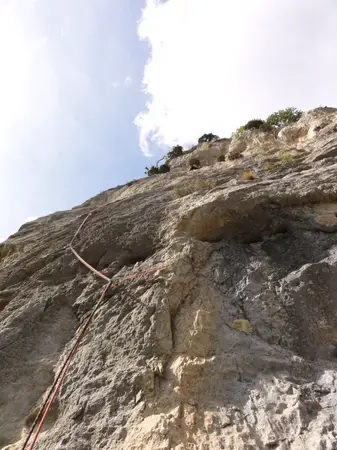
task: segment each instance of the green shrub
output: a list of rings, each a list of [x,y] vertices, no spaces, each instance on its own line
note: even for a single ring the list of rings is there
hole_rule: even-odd
[[[261,131],[270,131],[276,128],[278,128],[297,122],[300,118],[304,112],[292,107],[290,107],[283,110],[278,111],[272,114],[264,121],[261,119],[253,119],[249,121],[244,125],[238,128],[233,135],[237,136],[241,136],[245,131],[253,129],[257,129]]]
[[[286,153],[278,155],[278,159],[280,162],[287,163],[291,163],[293,162],[293,158],[292,154],[288,153]]]
[[[159,169],[159,173],[166,173],[170,171],[170,166],[168,164],[164,164],[160,166]]]
[[[303,113],[303,112],[292,107],[288,107],[290,108],[283,109],[276,112],[272,114],[267,118],[266,122],[269,126],[276,127],[281,127],[297,122],[301,117]]]
[[[231,135],[234,136],[239,136],[243,135],[246,130],[245,126],[241,126]]]
[[[170,167],[168,164],[164,164],[159,167],[159,168],[155,166],[151,166],[151,168],[145,167],[146,171],[145,173],[146,175],[151,176],[159,174],[166,173],[170,171]]]
[[[255,129],[259,129],[266,123],[263,120],[259,119],[255,119],[248,121],[245,126],[244,125],[245,130]]]
[[[204,142],[210,142],[214,140],[219,139],[219,137],[218,136],[213,134],[214,133],[208,133],[210,134],[205,134],[201,136],[198,140],[199,145],[200,144]]]
[[[183,147],[179,145],[177,145],[172,148],[172,151],[168,152],[167,157],[169,159],[176,158],[183,155]]]
[[[152,168],[145,167],[146,170],[145,174],[149,176],[152,176],[156,174],[159,174],[159,169],[157,167],[153,166],[150,167]]]
[[[249,121],[244,125],[238,128],[234,134],[234,135],[239,136],[240,136],[245,133],[244,132],[248,130],[257,129],[261,131],[269,131],[271,126],[264,121],[260,119],[253,119]]]
[[[191,158],[189,162],[190,166],[190,170],[199,169],[201,167],[201,163],[199,159],[197,158]]]
[[[225,160],[225,155],[221,154],[223,155],[220,155],[217,159],[218,162],[224,162]]]

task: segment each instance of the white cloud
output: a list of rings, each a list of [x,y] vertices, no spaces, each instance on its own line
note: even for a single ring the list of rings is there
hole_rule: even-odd
[[[212,132],[222,136],[228,136],[239,126],[254,117],[264,117],[274,110],[289,106],[307,109],[321,105],[337,105],[337,92],[334,85],[337,75],[337,3],[330,0],[240,0],[233,1],[214,0],[148,0],[138,30],[140,38],[148,41],[151,49],[151,56],[144,70],[144,89],[150,98],[145,110],[138,115],[135,122],[140,132],[140,145],[143,153],[150,154],[152,143],[162,146],[194,141],[204,132]]]
[[[126,86],[130,86],[132,83],[132,78],[129,76],[127,76],[124,81],[124,85]]]
[[[129,76],[127,76],[122,82],[116,81],[112,81],[110,84],[114,89],[125,86],[126,87],[131,86],[133,81],[132,82],[132,78]]]
[[[97,34],[95,28],[98,13],[90,0],[83,0],[80,20],[76,5],[66,0],[51,0],[47,2],[28,0],[0,1],[0,162],[1,166],[0,189],[0,204],[1,208],[0,235],[5,236],[18,229],[23,219],[33,212],[39,215],[48,207],[58,209],[68,206],[71,198],[69,192],[70,174],[78,165],[79,157],[83,158],[92,153],[93,148],[101,150],[85,126],[87,116],[94,117],[102,107],[91,70],[93,58],[88,49]],[[66,173],[69,178],[64,181],[62,174]]]

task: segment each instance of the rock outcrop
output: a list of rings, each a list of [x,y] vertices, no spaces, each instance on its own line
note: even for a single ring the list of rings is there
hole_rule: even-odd
[[[118,278],[157,265],[163,266],[157,272],[132,278],[110,289],[74,359],[56,402],[38,442],[38,450],[174,450],[337,449],[337,108],[318,108],[305,114],[297,123],[276,132],[247,131],[244,135],[197,146],[192,153],[202,162],[202,168],[191,172],[187,170],[190,153],[172,161],[170,173],[138,180],[132,185],[106,191],[72,210],[56,213],[24,225],[0,247],[0,448],[19,449],[35,414],[73,342],[78,328],[88,315],[102,292],[103,283],[78,262],[67,247],[85,215],[93,212],[74,244],[78,252],[91,264],[108,276]],[[225,162],[216,162],[221,153]]]

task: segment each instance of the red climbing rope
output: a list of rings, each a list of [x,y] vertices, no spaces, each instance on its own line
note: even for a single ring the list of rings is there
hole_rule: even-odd
[[[76,340],[75,344],[72,349],[67,358],[65,364],[62,369],[58,377],[58,381],[56,384],[54,391],[49,400],[46,406],[39,424],[31,444],[28,450],[32,450],[36,442],[45,421],[50,408],[53,403],[60,388],[69,368],[72,358],[76,352],[82,339],[90,324],[92,320],[95,313],[102,302],[104,298],[107,291],[112,283],[111,280],[105,287],[100,298],[84,325]]]
[[[89,264],[73,249],[72,244],[91,214],[89,213],[79,227],[70,243],[69,247],[78,260],[90,270],[97,275],[106,281],[108,281],[99,299],[88,318],[85,322],[76,340],[63,365],[46,397],[45,401],[29,431],[21,450],[25,450],[37,424],[39,424],[32,441],[28,450],[33,450],[49,411],[64,380],[68,371],[71,361],[77,350],[83,337],[89,326],[97,310],[102,303],[108,290],[111,285],[119,285],[122,281],[133,278],[148,273],[153,273],[163,268],[165,266],[157,266],[130,274],[117,280],[110,279],[100,272],[95,269]]]
[[[70,249],[80,262],[83,264],[97,275],[101,277],[103,279],[108,282],[110,281],[110,279],[100,272],[95,269],[86,262],[70,245]]]
[[[70,243],[70,248],[72,245],[72,244],[82,228],[90,216],[91,216],[92,212],[90,212],[85,218],[75,233],[73,237],[73,238]]]
[[[109,278],[94,268],[88,263],[76,252],[72,246],[72,244],[82,228],[92,213],[89,213],[85,218],[77,230],[69,246],[70,249],[79,261],[95,274],[103,279],[108,282],[110,282],[110,278]],[[163,268],[163,266],[158,266],[150,269],[146,269],[124,277],[123,278],[118,280],[120,282],[127,279],[137,277],[135,276],[141,275],[147,273],[152,273]]]

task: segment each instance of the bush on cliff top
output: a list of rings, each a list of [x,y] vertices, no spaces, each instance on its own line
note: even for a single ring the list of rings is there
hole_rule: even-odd
[[[271,126],[280,127],[286,126],[296,122],[300,119],[303,113],[303,112],[295,108],[291,107],[281,110],[278,111],[272,114],[267,118],[266,123]]]
[[[254,119],[249,121],[244,125],[238,128],[234,134],[238,136],[242,134],[248,130],[257,129],[261,131],[269,131],[275,128],[280,128],[289,125],[298,121],[302,117],[303,112],[293,107],[290,107],[285,109],[275,112],[268,116],[266,120],[258,119]]]
[[[205,134],[201,136],[198,140],[199,145],[200,144],[204,142],[210,142],[214,140],[218,139],[220,138],[216,135],[212,133],[208,133],[210,134]]]

